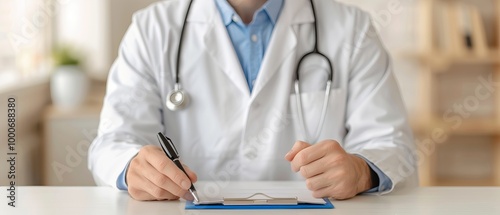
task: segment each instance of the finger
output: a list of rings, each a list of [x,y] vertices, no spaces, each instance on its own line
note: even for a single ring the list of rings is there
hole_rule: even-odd
[[[315,161],[320,159],[329,154],[342,154],[343,150],[340,145],[336,141],[330,140],[326,140],[328,141],[323,141],[313,145],[300,151],[292,161],[292,170],[298,172],[301,167],[309,164]]]
[[[188,166],[183,164],[183,167],[188,175],[188,176],[193,184],[194,183],[197,181],[197,177],[196,173],[193,172]]]
[[[144,191],[136,189],[129,188],[128,191],[130,196],[134,199],[140,201],[156,200],[157,199],[148,193]]]
[[[349,191],[345,189],[344,190],[338,189],[343,186],[345,186],[342,184],[331,184],[333,185],[317,190],[312,192],[313,197],[318,198],[323,198],[327,197],[329,198],[331,197],[336,199],[337,200],[343,200],[351,198],[355,196],[355,194],[354,193],[350,193]]]
[[[179,197],[174,195],[166,190],[156,185],[152,182],[148,180],[148,179],[144,177],[141,186],[143,189],[143,190],[147,192],[157,200],[171,200],[178,199]]]
[[[193,196],[190,192],[186,192],[182,197],[184,199],[188,201],[194,201],[194,197]]]
[[[322,158],[300,167],[299,171],[302,176],[306,179],[316,176],[332,169],[333,168],[329,161],[328,156]]]
[[[186,192],[187,191],[180,187],[168,177],[160,172],[148,163],[147,163],[143,165],[143,173],[144,177],[155,185],[161,188],[178,197],[181,197],[185,195]]]
[[[197,180],[197,176],[188,166],[183,164],[183,167],[188,175],[192,182],[193,183],[195,183]],[[193,195],[189,192],[186,192],[186,193],[182,198],[188,201],[193,201],[194,199]]]
[[[297,141],[289,152],[285,155],[285,159],[289,161],[292,161],[297,154],[298,153],[302,150],[312,145],[309,145],[311,144],[301,141]]]
[[[151,150],[151,155],[146,158],[149,163],[156,169],[168,177],[180,187],[185,190],[189,189],[191,185],[191,181],[187,175],[175,165],[175,163],[166,157],[163,151],[158,147],[157,150]]]
[[[331,193],[334,188],[333,185],[332,186],[328,186],[318,190],[316,190],[312,192],[312,196],[315,198],[320,198],[333,197]]]
[[[144,187],[142,185],[146,179],[144,179],[143,175],[133,170],[138,167],[135,166],[139,165],[137,161],[132,161],[129,167],[130,168],[127,172],[128,189],[127,190],[129,194],[133,199],[141,201],[152,200],[156,200],[156,197],[152,196],[148,192],[144,191]],[[142,166],[138,168],[142,169]]]
[[[294,158],[291,162],[292,170],[296,172],[300,170],[300,168],[313,162],[325,156],[329,152],[323,149],[325,147],[320,147],[323,146],[319,143],[306,148],[305,148],[299,152],[298,152]]]
[[[306,185],[309,190],[313,191],[317,191],[334,184],[334,180],[329,179],[328,173],[324,173],[319,175],[306,179]]]

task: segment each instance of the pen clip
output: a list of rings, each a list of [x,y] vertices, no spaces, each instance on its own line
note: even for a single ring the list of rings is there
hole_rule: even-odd
[[[178,157],[178,152],[176,148],[171,139],[167,137],[160,132],[157,135],[157,137],[163,150],[171,160],[172,160],[177,157]],[[169,145],[171,149],[168,148],[167,144]]]

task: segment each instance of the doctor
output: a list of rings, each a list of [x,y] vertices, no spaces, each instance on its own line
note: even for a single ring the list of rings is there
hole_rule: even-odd
[[[331,0],[196,0],[171,0],[159,2],[136,13],[120,47],[119,55],[111,70],[97,137],[89,149],[89,166],[97,184],[111,186],[128,191],[133,198],[140,200],[171,200],[185,197],[191,181],[201,180],[303,180],[315,197],[330,197],[346,199],[365,192],[388,193],[396,187],[414,186],[416,182],[415,148],[398,87],[392,72],[390,58],[376,35],[367,13]],[[156,137],[156,132],[162,132],[173,140],[187,169],[189,179],[163,154]]]

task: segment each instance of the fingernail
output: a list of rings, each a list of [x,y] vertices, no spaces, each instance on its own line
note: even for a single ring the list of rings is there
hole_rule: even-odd
[[[289,156],[291,152],[287,152],[289,153],[286,153],[285,158]]]
[[[194,200],[194,198],[190,192],[186,192],[183,197],[185,200],[192,201]]]
[[[186,180],[183,180],[181,183],[181,187],[186,190],[187,190],[191,187],[191,183]]]

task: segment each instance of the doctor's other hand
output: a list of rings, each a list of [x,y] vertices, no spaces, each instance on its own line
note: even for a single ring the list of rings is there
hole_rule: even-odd
[[[196,174],[190,170],[187,166],[183,165],[185,170],[189,176],[189,179],[184,172],[177,167],[174,162],[168,158],[159,146],[148,145],[141,148],[138,154],[131,161],[126,175],[126,179],[128,187],[128,191],[131,197],[137,200],[176,200],[182,197],[188,200],[192,200],[192,196],[188,191],[191,185],[191,182],[196,182],[197,178]]]
[[[355,155],[350,154],[345,151],[337,141],[331,140],[325,140],[313,145],[300,141],[296,142],[290,151],[286,154],[285,159],[291,162],[291,167],[294,172],[299,172],[306,180],[307,188],[312,191],[315,198],[332,197],[339,200],[352,198],[359,193],[369,190],[372,186],[370,171],[368,164],[361,158]]]

